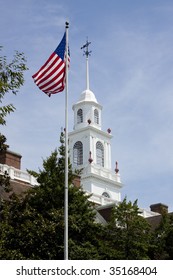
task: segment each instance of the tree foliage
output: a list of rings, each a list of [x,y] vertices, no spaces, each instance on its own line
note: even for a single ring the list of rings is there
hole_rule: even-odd
[[[128,203],[126,197],[124,200],[114,207],[111,219],[108,225],[107,239],[109,240],[109,244],[112,251],[115,252],[115,256],[112,255],[113,259],[117,258],[120,259],[127,259],[125,260],[134,259],[148,259],[148,253],[150,242],[150,236],[149,229],[150,227],[147,221],[140,215],[140,211],[137,204],[136,200],[133,204],[130,200]],[[114,250],[116,247],[116,253]]]
[[[5,95],[10,94],[17,94],[17,93],[20,88],[24,83],[24,71],[27,70],[26,64],[26,60],[23,54],[16,51],[11,62],[8,63],[7,60],[6,56],[0,56],[0,110],[0,125],[6,125],[6,118],[9,113],[14,112],[15,108],[13,104],[10,104],[4,105],[3,102]],[[9,177],[5,174],[0,174],[0,201],[1,199],[1,195],[4,191],[8,189],[9,185]],[[0,133],[0,152],[1,152],[5,150],[9,147],[6,142],[7,140],[5,136],[4,135]],[[0,47],[0,51],[2,51],[2,47]]]
[[[15,196],[9,201],[4,204],[2,219],[0,230],[1,241],[0,246],[0,254],[1,258],[10,259],[63,259],[64,255],[64,148],[63,135],[61,135],[61,146],[59,151],[55,150],[50,157],[43,161],[43,169],[38,172],[38,178],[39,186],[32,189],[24,197],[19,199]],[[71,166],[69,163],[69,259],[99,259],[98,250],[99,239],[95,239],[100,230],[100,225],[95,222],[95,212],[92,204],[81,188],[74,187],[73,179],[76,174],[72,172]]]
[[[16,51],[11,62],[8,63],[7,60],[6,56],[0,56],[0,104],[1,102],[0,111],[0,125],[5,125],[6,123],[6,119],[7,115],[14,111],[15,109],[14,105],[12,104],[3,105],[3,100],[6,94],[14,94],[16,95],[21,86],[24,84],[24,71],[27,70],[26,64],[26,60],[23,53]],[[5,144],[6,140],[5,136],[1,134],[0,135],[0,151],[6,149],[7,145]],[[2,47],[0,47],[0,51],[3,51]]]
[[[123,201],[113,207],[112,215],[110,220],[107,225],[103,225],[96,222],[96,212],[95,208],[81,187],[76,187],[73,182],[74,178],[79,175],[78,172],[73,171],[69,162],[69,180],[68,184],[69,202],[69,259],[79,259],[83,260],[100,259],[104,260],[117,259],[123,260],[166,259],[173,259],[173,217],[168,216],[165,212],[158,228],[152,234],[149,224],[141,215],[136,201],[133,203],[125,198]],[[64,135],[61,133],[60,141],[61,145],[59,149],[55,149],[48,158],[43,161],[43,168],[38,173],[29,171],[38,179],[39,185],[31,189],[23,196],[16,196],[14,193],[9,200],[3,202],[0,214],[0,259],[60,259],[64,259],[64,166],[65,162],[64,155]]]
[[[160,260],[173,260],[173,215],[171,215],[164,211],[163,210],[161,216],[161,221],[158,226],[154,231],[152,234],[151,245],[150,255],[151,259]]]
[[[123,201],[113,207],[112,214],[110,221],[105,225],[100,224],[96,222],[96,212],[95,208],[81,187],[76,187],[73,182],[74,178],[80,174],[72,170],[70,162],[69,163],[69,180],[68,184],[69,202],[69,259],[75,259],[88,260],[95,259],[110,260],[119,260],[169,259],[173,259],[173,217],[168,216],[165,212],[158,228],[152,233],[150,227],[146,219],[142,217],[136,201],[133,203],[125,198]],[[61,133],[59,150],[55,149],[47,159],[43,160],[43,167],[37,173],[29,171],[37,178],[39,185],[27,191],[25,195],[20,197],[13,194],[9,201],[3,201],[0,216],[0,259],[60,259],[64,259],[64,166],[65,162],[64,153],[64,135]]]

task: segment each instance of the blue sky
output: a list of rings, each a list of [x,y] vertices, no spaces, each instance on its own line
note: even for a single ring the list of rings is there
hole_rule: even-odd
[[[49,98],[36,87],[31,77],[43,64],[59,43],[63,35],[66,19],[70,21],[69,39],[71,58],[69,77],[69,131],[73,130],[73,116],[72,105],[78,100],[81,93],[85,88],[85,59],[80,48],[86,41],[87,36],[92,43],[90,48],[92,52],[89,63],[90,67],[90,88],[94,93],[99,103],[103,105],[102,122],[102,128],[105,132],[110,126],[112,133],[112,169],[116,160],[118,161],[122,181],[124,186],[121,196],[133,201],[137,198],[139,207],[149,209],[150,204],[161,202],[168,205],[173,212],[173,80],[173,0],[147,0],[143,1],[135,0],[84,1],[78,0],[48,0],[15,0],[1,1],[0,36],[4,55],[11,59],[15,49],[25,53],[29,70],[25,75],[25,83],[17,96],[6,96],[4,104],[13,103],[17,110],[7,120],[7,126],[1,130],[7,137],[11,150],[22,154],[22,169],[30,169],[37,170],[42,167],[42,159],[48,157],[55,147],[59,147],[59,137],[61,129],[64,125],[64,92]]]

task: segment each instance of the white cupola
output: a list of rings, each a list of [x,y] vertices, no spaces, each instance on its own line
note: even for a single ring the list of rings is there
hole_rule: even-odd
[[[89,124],[94,127],[101,130],[101,114],[102,106],[99,104],[98,103],[96,98],[94,94],[91,90],[87,89],[86,90],[82,92],[78,102],[77,103],[73,105],[74,115],[74,130],[80,129],[84,127],[87,127],[88,125]]]
[[[83,188],[87,193],[92,194],[91,198],[96,204],[103,205],[112,202],[121,201],[121,195],[120,190],[122,186],[120,179],[119,171],[117,167],[115,172],[112,172],[111,167],[111,140],[112,136],[109,129],[107,132],[102,131],[101,119],[102,107],[98,102],[93,92],[89,88],[89,70],[88,57],[90,53],[88,50],[89,42],[87,41],[83,48],[87,48],[85,52],[86,58],[86,89],[81,94],[78,101],[73,105],[74,117],[74,126],[73,131],[69,133],[69,150],[72,167],[82,169],[81,182]]]

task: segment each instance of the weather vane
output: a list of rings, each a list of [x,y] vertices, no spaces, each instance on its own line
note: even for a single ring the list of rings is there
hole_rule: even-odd
[[[88,38],[87,38],[86,42],[87,43],[80,48],[85,50],[84,51],[83,55],[87,56],[86,57],[86,89],[89,90],[89,60],[88,58],[91,53],[92,52],[88,50],[88,46],[92,43],[90,42],[88,42]]]
[[[81,49],[85,49],[84,52],[83,56],[84,54],[86,57],[87,59],[88,57],[91,53],[93,51],[89,51],[88,48],[88,47],[91,43],[92,42],[88,42],[88,37],[86,43],[86,44],[81,47]]]

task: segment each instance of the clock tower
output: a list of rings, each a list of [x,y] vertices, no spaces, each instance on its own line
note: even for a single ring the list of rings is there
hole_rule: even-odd
[[[102,131],[102,121],[101,117],[102,111],[102,107],[98,102],[93,92],[89,88],[89,71],[88,58],[90,54],[88,47],[90,43],[87,39],[86,44],[81,48],[86,50],[83,52],[86,56],[86,89],[81,94],[78,101],[73,105],[74,117],[74,127],[72,132],[69,132],[69,150],[71,163],[74,169],[82,169],[81,182],[82,187],[86,192],[87,194],[91,194],[90,200],[99,205],[105,205],[109,203],[121,201],[121,190],[122,186],[117,161],[114,173],[111,168],[111,139],[112,137],[110,128],[106,132]]]

